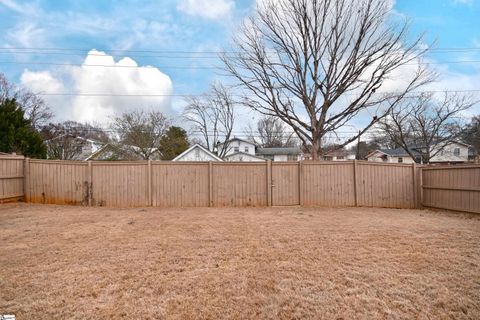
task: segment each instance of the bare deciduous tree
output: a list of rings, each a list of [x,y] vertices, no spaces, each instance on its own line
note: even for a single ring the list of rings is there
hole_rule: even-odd
[[[280,118],[271,116],[265,116],[259,120],[258,120],[256,129],[249,128],[249,132],[250,140],[251,140],[262,147],[268,148],[269,147],[290,147],[295,145],[293,134],[286,126],[281,120]]]
[[[436,97],[434,93],[423,93],[419,95],[411,97],[390,112],[388,117],[379,122],[379,128],[392,142],[405,150],[417,162],[429,163],[432,158],[444,150],[445,147],[459,139],[464,122],[462,112],[473,106],[476,102],[472,96],[445,92],[442,97]],[[416,155],[417,151],[421,156]]]
[[[82,160],[78,158],[82,155],[83,150],[88,144],[87,138],[102,144],[107,143],[109,139],[108,135],[99,127],[89,124],[84,124],[73,121],[67,121],[62,123],[50,123],[42,127],[40,133],[47,146],[47,155],[49,159],[70,160]]]
[[[117,140],[113,143],[119,151],[124,151],[123,156],[127,158],[131,155],[135,158],[147,160],[152,158],[159,153],[160,141],[168,128],[170,123],[169,119],[160,112],[156,111],[151,111],[147,113],[142,111],[132,111],[134,112],[125,113],[120,116],[115,118],[112,125],[112,129],[117,133]]]
[[[15,99],[25,112],[26,116],[30,121],[33,127],[39,130],[42,126],[47,124],[49,120],[53,118],[53,114],[44,100],[40,97],[27,89],[16,86],[8,81],[8,80],[4,75],[0,73],[0,102],[8,98]]]
[[[355,140],[382,118],[409,93],[431,80],[433,74],[419,65],[410,77],[403,75],[402,88],[394,92],[380,92],[385,81],[390,79],[400,68],[419,59],[425,50],[419,50],[420,38],[408,44],[406,40],[407,24],[393,25],[387,21],[390,8],[387,0],[284,0],[278,1],[266,0],[264,4],[258,5],[257,12],[245,22],[234,42],[233,50],[222,55],[225,71],[237,81],[245,105],[265,115],[278,117],[289,126],[301,140],[303,145],[310,148],[314,160],[322,153],[322,137],[333,133],[356,117],[361,111],[368,109],[376,114],[360,130],[337,146],[340,148]]]
[[[184,114],[185,119],[191,123],[194,130],[199,132],[202,136],[206,148],[213,152],[219,146],[221,150],[217,150],[218,157],[223,157],[228,149],[228,143],[220,144],[218,143],[228,141],[231,137],[235,120],[234,107],[234,101],[228,89],[222,85],[217,83],[212,85],[210,91],[206,94],[200,97],[193,97],[188,99]]]

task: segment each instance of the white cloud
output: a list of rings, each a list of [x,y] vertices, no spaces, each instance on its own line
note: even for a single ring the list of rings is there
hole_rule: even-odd
[[[178,4],[177,9],[189,15],[198,16],[209,19],[219,19],[228,17],[231,13],[235,6],[234,0],[183,0]]]
[[[22,84],[30,88],[35,92],[54,93],[72,93],[79,94],[70,98],[64,97],[60,99],[56,96],[46,96],[46,100],[51,106],[60,121],[68,119],[79,121],[108,123],[112,117],[121,113],[135,109],[158,110],[169,116],[173,115],[171,104],[172,82],[169,76],[163,73],[159,69],[149,66],[139,67],[135,61],[129,58],[124,58],[116,62],[113,57],[103,52],[91,50],[80,67],[69,67],[62,72],[58,70],[54,73],[47,71],[36,72],[25,70],[21,78]],[[95,94],[105,96],[85,96],[80,94]],[[123,97],[115,95],[139,95]],[[87,65],[103,65],[96,67],[91,67]],[[144,96],[146,95],[167,95],[165,96]]]

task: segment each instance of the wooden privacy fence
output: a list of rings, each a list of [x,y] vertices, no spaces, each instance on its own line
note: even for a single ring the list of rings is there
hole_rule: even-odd
[[[423,168],[422,173],[422,177],[423,183],[422,188],[423,198],[422,202],[424,206],[446,209],[470,212],[480,213],[480,165],[475,165],[471,166],[428,167]]]
[[[0,156],[0,202],[4,202],[9,201],[16,200],[20,199],[24,197],[24,157],[20,156]]]
[[[123,207],[146,206],[170,207],[233,206],[286,206],[291,205],[314,206],[355,206],[409,208],[424,206],[480,213],[480,166],[419,167],[415,165],[374,163],[358,161],[342,162],[170,162],[153,161],[131,162],[95,162],[32,160],[21,157],[1,156],[0,161],[0,201],[24,199],[28,202],[39,203]]]
[[[210,206],[283,206],[292,205],[315,206],[358,206],[408,208],[415,208],[419,204],[417,170],[416,165],[390,164],[382,164],[352,161],[348,162],[170,162],[152,161],[134,162],[88,162],[31,160],[27,159],[25,167],[26,173],[25,197],[27,202],[59,204],[72,204],[102,206],[127,206],[189,207]]]

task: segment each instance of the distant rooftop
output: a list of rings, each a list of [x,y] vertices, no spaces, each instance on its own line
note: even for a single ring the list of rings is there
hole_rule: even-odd
[[[297,155],[302,153],[300,148],[296,147],[279,147],[275,148],[257,148],[256,153],[258,155]]]
[[[401,157],[405,156],[409,156],[409,154],[402,148],[397,148],[393,149],[379,149],[379,151],[386,154],[390,156]],[[416,156],[420,156],[421,154],[417,151],[413,149],[410,149],[411,152]]]

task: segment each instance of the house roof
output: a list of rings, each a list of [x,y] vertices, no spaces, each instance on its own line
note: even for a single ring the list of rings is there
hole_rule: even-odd
[[[401,148],[397,148],[393,149],[379,149],[378,151],[391,156],[399,157],[406,156],[410,156],[408,152],[405,149]],[[415,156],[420,156],[421,154],[417,151],[411,148],[410,147],[410,152]]]
[[[301,149],[297,147],[280,147],[276,148],[257,148],[256,153],[258,155],[297,155],[302,153]]]
[[[172,161],[176,161],[183,157],[185,155],[189,153],[195,149],[198,148],[209,155],[215,159],[219,161],[223,161],[222,159],[207,149],[202,146],[198,144],[194,144],[186,150],[172,160]]]

